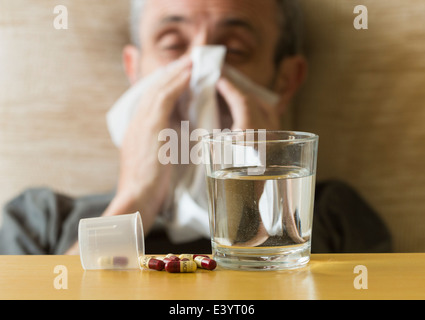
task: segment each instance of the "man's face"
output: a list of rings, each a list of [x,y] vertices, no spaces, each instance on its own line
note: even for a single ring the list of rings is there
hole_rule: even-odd
[[[254,81],[263,86],[271,88],[273,82],[276,67],[274,63],[275,51],[279,35],[277,7],[276,0],[147,0],[141,19],[140,32],[140,38],[141,48],[139,64],[139,75],[143,77],[160,67],[165,65],[189,53],[194,46],[203,45],[226,45],[227,51],[226,62],[238,69]]]

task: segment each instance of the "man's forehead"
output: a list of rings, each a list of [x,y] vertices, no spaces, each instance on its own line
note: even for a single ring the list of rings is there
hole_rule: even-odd
[[[149,17],[145,17],[153,22],[162,24],[172,22],[194,22],[201,19],[213,19],[222,24],[244,24],[255,24],[256,21],[267,20],[270,22],[271,14],[276,13],[276,7],[275,0],[147,0],[146,10]]]
[[[237,27],[242,28],[252,33],[256,33],[255,27],[253,23],[248,19],[242,16],[234,15],[227,14],[217,18],[217,27]],[[189,15],[185,14],[178,14],[172,13],[168,15],[165,15],[157,21],[156,28],[160,28],[167,25],[177,23],[188,24],[192,24],[197,22],[197,17],[193,17]]]

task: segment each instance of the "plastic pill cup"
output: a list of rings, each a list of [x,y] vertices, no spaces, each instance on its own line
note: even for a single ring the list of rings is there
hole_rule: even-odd
[[[137,213],[112,216],[105,216],[94,218],[81,219],[79,223],[78,234],[81,264],[84,270],[91,270],[110,269],[114,270],[135,269],[140,269],[140,265],[138,259],[139,256],[144,255],[144,237],[141,217],[139,212],[135,212]]]

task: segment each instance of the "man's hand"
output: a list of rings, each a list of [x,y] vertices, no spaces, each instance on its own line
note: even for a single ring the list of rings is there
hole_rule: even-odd
[[[143,97],[138,110],[127,131],[121,149],[121,162],[119,182],[116,196],[103,215],[115,215],[140,211],[143,219],[144,230],[147,234],[166,197],[171,177],[171,165],[161,165],[158,159],[158,151],[164,142],[158,141],[158,135],[161,130],[171,127],[171,117],[178,99],[189,85],[191,73],[191,61],[189,57],[185,57],[151,88],[148,94]]]
[[[228,77],[224,73],[217,83],[217,89],[227,103],[233,122],[231,130],[243,130],[252,129],[257,130],[261,129],[274,130],[279,130],[280,126],[280,115],[276,106],[269,105],[259,100],[256,96],[249,92],[243,91],[245,90]]]

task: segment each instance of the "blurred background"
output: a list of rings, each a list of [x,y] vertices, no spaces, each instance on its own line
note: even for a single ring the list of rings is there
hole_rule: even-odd
[[[320,136],[317,180],[338,179],[349,183],[374,207],[392,232],[395,252],[414,252],[425,251],[425,106],[425,0],[371,0],[302,0],[305,24],[305,52],[309,62],[309,77],[294,104],[291,114],[283,121],[285,129],[312,131]],[[114,102],[129,87],[121,63],[121,50],[128,41],[128,1],[82,0],[63,1],[43,0],[0,0],[0,206],[27,188],[44,186],[72,196],[106,192],[114,188],[118,173],[118,152],[112,144],[106,126],[105,115]],[[54,7],[59,4],[65,5],[69,11],[68,30],[57,30],[53,27]],[[368,8],[368,30],[356,30],[353,25],[355,6],[362,4]]]

